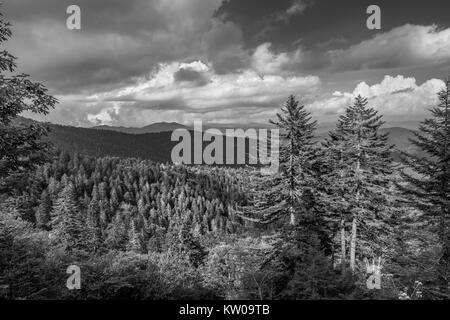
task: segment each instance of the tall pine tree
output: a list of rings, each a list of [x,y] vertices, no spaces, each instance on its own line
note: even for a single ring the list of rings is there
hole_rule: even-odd
[[[317,121],[311,121],[311,115],[306,111],[304,106],[300,106],[298,101],[291,94],[285,105],[277,115],[277,121],[269,121],[279,128],[281,137],[279,159],[280,168],[279,172],[271,176],[255,177],[250,181],[253,199],[250,206],[243,209],[252,213],[253,218],[248,218],[253,221],[268,223],[278,220],[289,221],[289,225],[294,226],[298,223],[298,211],[305,211],[305,207],[300,205],[301,199],[306,196],[314,184],[313,164],[317,157],[316,143],[313,139]]]
[[[439,285],[441,293],[448,293],[450,276],[450,149],[450,78],[444,89],[438,93],[439,99],[439,105],[430,110],[432,116],[421,123],[419,131],[414,133],[415,137],[411,142],[425,152],[427,156],[421,157],[404,153],[403,161],[414,173],[402,171],[402,176],[406,181],[408,185],[399,185],[402,189],[414,202],[424,212],[423,220],[435,230],[438,235],[442,250],[439,261],[438,268]]]
[[[345,233],[347,224],[351,223],[350,240],[350,269],[355,271],[356,257],[356,249],[358,241],[358,229],[370,231],[365,236],[376,242],[376,235],[383,231],[384,217],[387,213],[387,203],[386,194],[388,193],[394,167],[391,155],[393,147],[387,144],[388,134],[382,134],[378,131],[383,124],[381,117],[373,108],[369,108],[367,99],[357,96],[353,106],[348,107],[343,115],[339,118],[336,129],[331,132],[325,146],[328,150],[328,160],[331,164],[332,170],[328,174],[327,178],[330,192],[341,214],[339,220],[341,231],[341,262],[345,264]]]

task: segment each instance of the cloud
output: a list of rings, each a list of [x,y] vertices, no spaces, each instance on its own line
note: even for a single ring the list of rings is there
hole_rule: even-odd
[[[62,122],[73,125],[89,126],[103,124],[131,126],[143,126],[156,121],[174,121],[189,124],[196,119],[211,122],[225,122],[240,123],[259,122],[264,123],[275,115],[289,94],[297,95],[317,119],[333,121],[344,112],[346,107],[352,104],[355,97],[361,95],[368,98],[370,106],[377,110],[388,119],[422,120],[428,113],[428,109],[438,104],[437,94],[444,86],[444,81],[432,78],[419,85],[414,77],[396,76],[385,76],[379,83],[371,84],[360,82],[350,91],[327,93],[323,92],[320,78],[312,76],[303,77],[295,76],[262,76],[250,69],[239,74],[215,75],[211,67],[199,61],[189,63],[174,63],[163,65],[148,78],[140,78],[139,84],[108,92],[91,96],[83,100],[78,96],[63,97],[60,105],[45,120],[58,123]],[[210,82],[202,87],[190,86],[176,80],[173,76],[177,70],[189,68],[202,72],[210,78]]]
[[[379,83],[371,86],[364,82],[359,83],[352,92],[334,92],[331,97],[326,98],[313,103],[309,107],[316,114],[322,115],[339,114],[343,113],[346,107],[352,104],[354,98],[359,95],[368,98],[370,106],[385,116],[396,116],[404,119],[421,118],[427,114],[430,107],[436,106],[438,101],[437,94],[444,86],[444,81],[437,79],[431,79],[420,85],[416,85],[416,79],[412,77],[406,77],[399,75],[395,77],[387,76]]]
[[[288,52],[274,53],[270,50],[271,46],[271,43],[263,43],[257,47],[255,51],[251,57],[251,65],[253,69],[261,74],[266,75],[277,75],[289,73],[290,70],[292,73],[293,67],[294,67],[302,62],[302,53],[299,49],[292,52]]]
[[[243,36],[242,32],[234,23],[227,21],[225,22],[215,17],[212,21],[211,27],[202,37],[202,49],[205,54],[206,59],[210,61],[216,73],[222,74],[239,71],[243,69],[247,66],[248,58],[248,52],[243,49]]]
[[[290,93],[305,96],[307,103],[320,94],[321,98],[310,106],[318,114],[335,114],[342,111],[357,93],[367,96],[375,107],[388,114],[421,113],[436,101],[435,92],[442,82],[433,78],[418,86],[415,78],[387,77],[378,84],[359,83],[356,87],[344,87],[350,82],[354,86],[353,77],[374,76],[368,72],[339,72],[382,69],[375,74],[392,73],[392,69],[418,67],[450,62],[450,30],[433,26],[403,25],[350,46],[351,36],[347,41],[338,34],[329,40],[318,37],[315,44],[302,37],[299,41],[287,44],[284,37],[256,42],[252,36],[262,28],[252,28],[236,19],[216,14],[223,0],[132,0],[125,2],[121,0],[97,1],[77,0],[82,12],[82,31],[67,31],[65,10],[72,0],[15,0],[5,4],[6,15],[14,24],[12,40],[6,43],[6,48],[19,58],[20,71],[31,74],[33,78],[46,84],[62,103],[48,116],[50,121],[75,125],[89,125],[100,123],[123,125],[143,125],[156,121],[170,121],[189,122],[199,117],[209,121],[265,121],[273,115]],[[286,0],[277,4],[272,11],[261,11],[268,28],[287,28],[280,31],[292,32],[290,22],[306,12],[313,1]],[[327,95],[322,91],[320,77],[329,80],[328,87],[339,77],[342,92]],[[324,51],[333,47],[344,48],[340,50]],[[395,73],[407,73],[404,69]]]
[[[291,18],[295,16],[300,15],[304,13],[308,7],[312,5],[312,1],[302,0],[293,0],[288,8],[283,11],[275,13],[270,20],[271,20],[272,24],[274,22],[278,22],[282,21],[286,23],[288,23]]]
[[[202,86],[206,85],[209,81],[208,77],[206,76],[201,72],[195,70],[191,68],[181,68],[173,74],[175,81],[193,83],[198,86]]]
[[[266,42],[257,46],[250,60],[251,66],[263,74],[278,74],[306,72],[322,72],[335,73],[345,71],[376,70],[386,69],[415,68],[420,66],[435,65],[450,63],[450,28],[445,29],[439,28],[435,25],[425,26],[407,24],[395,28],[387,32],[378,34],[373,37],[343,49],[324,51],[326,47],[333,45],[343,46],[347,41],[341,37],[334,38],[327,41],[318,43],[310,48],[298,47],[290,51],[275,53],[270,42]]]
[[[224,117],[234,120],[245,122],[252,122],[256,120],[266,122],[270,116],[274,114],[289,94],[298,94],[311,98],[320,87],[320,79],[312,75],[307,77],[270,75],[262,76],[250,68],[239,73],[227,74],[222,75],[214,73],[212,67],[196,60],[188,65],[197,65],[197,70],[202,70],[202,75],[209,78],[209,82],[200,87],[196,86],[187,86],[172,75],[179,74],[180,70],[186,70],[188,64],[176,63],[161,65],[158,71],[147,79],[142,78],[137,86],[132,86],[90,97],[103,104],[119,104],[119,109],[114,109],[115,105],[106,106],[96,114],[91,114],[91,119],[105,119],[110,123],[119,123],[123,120],[122,115],[127,114],[133,118],[128,118],[126,123],[130,123],[142,125],[153,121],[149,116],[155,116],[157,111],[158,120],[170,119],[186,123],[199,119],[210,121],[217,121]]]
[[[402,26],[395,28],[388,32],[378,34],[372,38],[361,42],[346,49],[330,51],[328,55],[331,62],[332,68],[340,70],[352,70],[393,68],[424,65],[424,64],[446,62],[450,61],[450,28],[444,29],[439,29],[436,25],[426,26],[422,26],[406,24]]]
[[[73,31],[66,28],[66,8],[71,2],[67,0],[56,1],[46,0],[39,1],[25,0],[16,0],[5,5],[6,14],[13,24],[13,38],[6,43],[8,49],[19,58],[19,70],[32,75],[34,79],[44,82],[57,94],[90,93],[109,90],[134,83],[137,79],[157,68],[159,64],[198,58],[206,55],[202,46],[204,34],[212,28],[211,19],[215,11],[221,4],[220,0],[205,1],[201,0],[157,0],[153,1],[139,0],[122,1],[112,0],[107,2],[81,0],[77,2],[81,9],[81,30]]]
[[[295,15],[302,14],[310,4],[311,3],[308,3],[304,0],[294,0],[290,7],[286,10],[286,15],[291,16]]]

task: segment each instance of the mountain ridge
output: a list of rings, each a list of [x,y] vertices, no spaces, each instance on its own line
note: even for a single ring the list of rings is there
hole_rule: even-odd
[[[76,151],[96,156],[107,156],[132,157],[146,159],[163,162],[171,162],[171,152],[174,146],[178,144],[178,141],[171,141],[171,131],[150,132],[141,134],[137,133],[133,133],[121,132],[113,130],[93,128],[87,128],[59,125],[46,122],[50,129],[49,135],[45,139],[53,143],[60,148],[70,151]],[[395,144],[397,149],[413,153],[419,153],[416,147],[410,143],[409,139],[413,137],[413,131],[409,129],[398,127],[382,128],[381,133],[390,132],[388,143]],[[20,117],[15,120],[16,124],[30,125],[36,121],[26,118]],[[317,132],[316,140],[320,140],[325,139],[329,131],[323,130]],[[185,126],[184,128],[192,132],[192,128]],[[393,156],[398,159],[398,151]],[[204,129],[208,129],[205,125]]]
[[[114,131],[132,134],[159,133],[162,132],[172,131],[176,129],[186,129],[190,128],[184,125],[175,122],[158,122],[154,123],[141,127],[133,127],[115,126],[103,125],[92,127],[92,129]]]

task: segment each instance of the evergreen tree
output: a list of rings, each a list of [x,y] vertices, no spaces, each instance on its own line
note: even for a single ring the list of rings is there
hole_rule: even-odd
[[[49,223],[51,219],[51,214],[52,206],[50,197],[49,193],[45,190],[44,189],[41,196],[39,205],[36,212],[36,222],[38,227],[47,230],[45,229],[49,228]]]
[[[87,224],[89,235],[89,240],[91,248],[94,252],[98,250],[102,243],[102,233],[100,219],[100,209],[99,202],[98,197],[99,199],[98,189],[96,185],[94,185],[92,194],[92,198],[89,204],[87,211]]]
[[[298,232],[294,234],[296,238],[296,246],[289,246],[287,252],[282,253],[280,258],[286,259],[284,262],[292,265],[291,269],[292,275],[289,276],[289,280],[284,290],[280,293],[283,299],[318,299],[329,298],[332,294],[332,287],[335,281],[336,277],[329,259],[321,248],[321,242],[316,233],[308,232]]]
[[[86,224],[86,220],[78,207],[76,191],[72,182],[69,182],[60,193],[55,203],[53,210],[54,217],[52,222],[54,234],[65,249],[70,251],[75,249],[80,250],[84,250],[88,249],[88,235],[89,235]]]
[[[413,174],[405,170],[400,173],[407,183],[398,185],[424,213],[422,220],[432,227],[438,235],[442,250],[438,266],[440,293],[448,293],[450,274],[450,78],[444,89],[438,93],[439,99],[439,105],[431,109],[431,117],[422,122],[418,132],[414,133],[415,137],[411,142],[425,152],[427,156],[421,157],[404,153],[403,159],[406,165],[413,170]]]
[[[132,221],[128,232],[128,240],[126,248],[127,251],[131,251],[137,253],[142,253],[143,249],[142,244],[142,239],[134,221]]]
[[[345,226],[350,220],[351,224],[350,245],[350,267],[354,271],[356,260],[356,249],[358,241],[358,230],[369,230],[371,239],[376,241],[376,235],[383,232],[384,222],[388,209],[386,196],[389,192],[390,184],[394,167],[391,155],[393,147],[387,145],[388,133],[382,135],[379,130],[383,123],[379,114],[372,108],[367,107],[367,99],[357,96],[353,105],[347,108],[344,115],[340,116],[336,129],[331,134],[325,145],[329,150],[327,160],[332,162],[333,171],[328,174],[327,179],[331,192],[338,196],[339,209],[345,212],[341,216],[341,241],[345,241]],[[345,250],[345,242],[341,247]]]
[[[186,223],[181,227],[179,235],[179,244],[181,248],[181,251],[185,252],[188,257],[191,264],[196,268],[202,264],[203,264],[203,261],[207,254],[206,250],[203,247],[198,239],[194,237],[190,229]]]
[[[129,212],[129,205],[123,205],[113,218],[111,222],[108,226],[106,233],[107,234],[106,238],[106,242],[107,246],[111,249],[118,250],[125,250],[127,245],[129,236],[128,233],[126,217],[123,213],[125,212]]]
[[[291,279],[283,284],[279,284],[279,289],[289,295],[290,288],[297,287],[298,274],[306,270],[313,270],[318,274],[329,274],[332,269],[332,265],[328,258],[330,241],[327,226],[324,220],[325,208],[319,203],[320,177],[320,159],[321,151],[314,140],[315,121],[311,121],[311,116],[291,95],[281,113],[277,115],[279,121],[273,122],[281,131],[282,142],[280,150],[280,173],[274,176],[256,178],[251,184],[251,205],[243,208],[258,214],[252,219],[245,218],[251,221],[269,223],[283,218],[288,218],[283,221],[277,239],[282,248],[274,250],[272,255],[268,256],[266,263],[278,265],[276,273],[284,274],[284,279]],[[303,292],[295,296],[313,297],[319,294]],[[318,239],[313,244],[310,239]],[[320,257],[321,265],[316,263]],[[315,287],[312,291],[321,289]],[[318,282],[315,286],[322,286]],[[280,289],[285,285],[286,289]],[[281,225],[273,224],[277,227]]]
[[[303,214],[307,214],[308,209],[301,205],[303,197],[312,192],[314,184],[314,173],[313,164],[317,158],[318,150],[314,141],[314,131],[316,127],[316,121],[312,121],[310,114],[306,111],[304,106],[299,106],[299,102],[291,94],[285,105],[277,115],[277,121],[270,121],[281,130],[281,142],[279,158],[280,168],[279,172],[274,175],[262,177],[255,176],[248,189],[252,191],[251,205],[242,209],[249,211],[257,218],[246,218],[251,221],[267,223],[282,219],[288,220],[292,227],[298,223],[297,214],[300,210]]]

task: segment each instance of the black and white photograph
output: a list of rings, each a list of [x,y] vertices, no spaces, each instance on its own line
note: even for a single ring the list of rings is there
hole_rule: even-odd
[[[174,301],[170,310],[178,319],[244,316],[276,317],[278,310],[271,303],[307,300],[450,300],[450,1],[355,0],[1,0],[0,9],[0,308],[3,301],[85,300]]]

